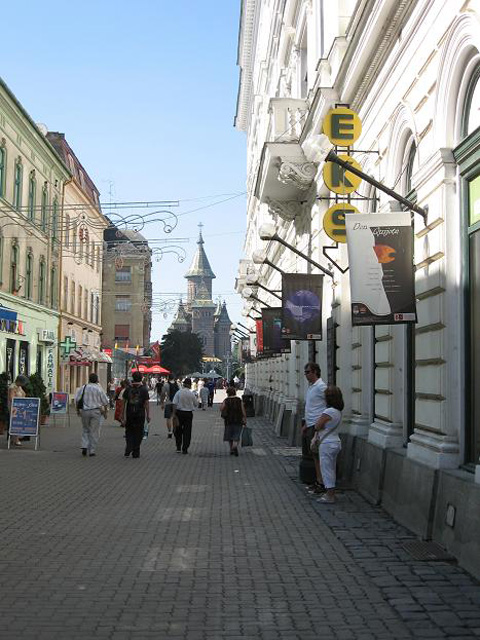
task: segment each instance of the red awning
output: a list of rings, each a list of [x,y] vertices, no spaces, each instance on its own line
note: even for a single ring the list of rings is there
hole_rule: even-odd
[[[157,374],[168,374],[171,372],[170,371],[164,368],[159,365],[151,365],[153,366],[146,368],[146,373]]]

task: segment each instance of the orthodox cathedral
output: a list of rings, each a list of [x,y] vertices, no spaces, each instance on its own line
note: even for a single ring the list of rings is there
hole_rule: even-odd
[[[168,331],[176,330],[185,332],[190,331],[197,334],[202,342],[205,356],[216,357],[223,360],[230,354],[231,347],[230,342],[230,335],[231,323],[225,302],[215,303],[212,298],[212,281],[216,277],[212,270],[205,252],[201,229],[203,225],[201,224],[197,243],[198,247],[189,270],[185,275],[188,284],[186,304],[181,300],[175,317]]]

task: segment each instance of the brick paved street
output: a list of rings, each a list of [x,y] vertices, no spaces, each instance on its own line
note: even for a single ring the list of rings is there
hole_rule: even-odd
[[[243,450],[238,458],[228,456],[217,408],[195,414],[191,455],[176,455],[173,441],[167,439],[160,411],[153,405],[155,419],[139,460],[123,458],[123,430],[106,423],[96,458],[82,458],[79,446],[80,427],[76,417],[69,428],[48,426],[43,431],[40,451],[34,452],[32,443],[8,452],[4,436],[0,445],[1,514],[0,581],[0,639],[44,640],[176,638],[192,640],[253,639],[270,640],[444,638],[480,638],[480,584],[453,564],[414,561],[402,548],[404,542],[415,538],[383,513],[349,490],[342,492],[336,506],[318,505],[297,480],[298,452],[288,447],[262,419],[253,420],[255,447]]]

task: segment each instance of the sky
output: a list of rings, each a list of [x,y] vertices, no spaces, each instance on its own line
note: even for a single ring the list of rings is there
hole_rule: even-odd
[[[242,248],[246,221],[245,168],[245,135],[233,128],[238,86],[238,68],[236,64],[240,0],[135,0],[85,0],[79,4],[48,0],[40,2],[24,2],[20,19],[17,3],[4,3],[1,22],[9,27],[3,30],[0,75],[35,122],[45,124],[49,130],[62,132],[101,194],[102,203],[142,201],[180,201],[179,206],[170,210],[179,218],[175,229],[168,235],[160,222],[148,225],[141,232],[156,249],[164,239],[187,252],[183,264],[172,251],[153,261],[152,275],[154,298],[152,340],[160,339],[173,319],[171,310],[165,319],[159,302],[185,297],[187,281],[183,278],[197,249],[198,225],[202,221],[205,249],[214,273],[213,296],[226,301],[232,321],[242,321],[240,298],[233,289]]]

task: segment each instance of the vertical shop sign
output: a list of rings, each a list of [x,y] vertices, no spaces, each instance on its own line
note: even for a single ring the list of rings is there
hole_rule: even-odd
[[[323,275],[315,274],[283,274],[282,279],[282,315],[281,334],[284,339],[295,340],[322,339],[322,307]]]
[[[369,215],[360,214],[346,217],[347,242],[350,270],[352,324],[356,326],[361,325],[394,324],[417,322],[414,282],[413,257],[413,233],[410,213],[390,213]]]
[[[54,352],[52,347],[48,347],[47,352],[47,382],[46,386],[49,391],[53,391],[54,385],[53,386],[54,378]]]

